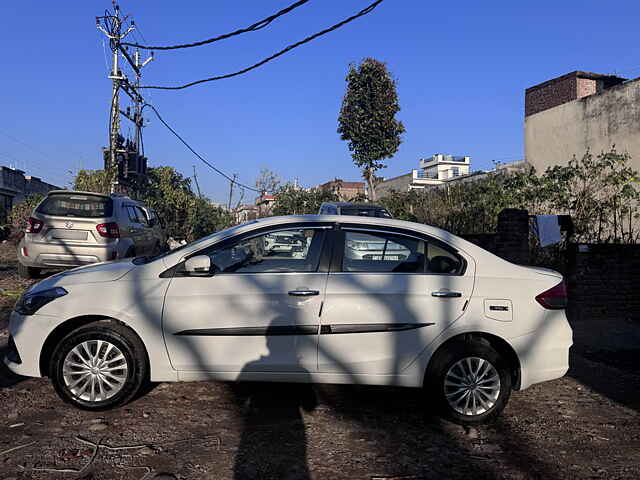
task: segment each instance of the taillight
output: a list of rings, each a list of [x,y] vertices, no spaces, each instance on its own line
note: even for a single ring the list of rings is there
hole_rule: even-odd
[[[536,301],[546,309],[564,309],[567,305],[567,292],[565,283],[563,281],[535,297]]]
[[[27,220],[27,223],[25,231],[27,233],[39,233],[44,225],[45,224],[41,221],[33,217],[29,217]]]
[[[120,234],[118,224],[114,222],[110,222],[108,223],[100,224],[96,226],[96,228],[100,236],[106,238],[119,238]]]

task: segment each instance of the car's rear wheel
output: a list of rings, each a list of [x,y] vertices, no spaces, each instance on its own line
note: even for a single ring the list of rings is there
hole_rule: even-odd
[[[32,279],[40,277],[41,269],[39,268],[26,266],[19,262],[18,263],[18,273],[20,277],[28,279]]]
[[[66,402],[86,410],[104,410],[122,406],[134,398],[148,378],[148,364],[144,347],[137,335],[128,328],[113,321],[104,320],[92,323],[76,330],[64,337],[53,353],[50,376],[56,392]]]
[[[476,424],[492,422],[500,414],[507,404],[511,391],[511,371],[508,364],[494,348],[478,340],[456,342],[446,347],[433,359],[425,384],[427,394],[435,398],[438,408],[443,415],[454,422],[462,424]]]

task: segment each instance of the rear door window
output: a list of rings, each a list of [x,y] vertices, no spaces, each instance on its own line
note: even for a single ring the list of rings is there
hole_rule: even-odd
[[[464,260],[458,254],[443,243],[434,239],[423,240],[417,238],[394,233],[362,231],[345,231],[345,241],[342,268],[342,272],[399,273],[420,273],[444,275],[459,275],[463,273],[465,265]]]
[[[140,207],[136,206],[132,208],[134,208],[136,212],[138,218],[138,222],[144,225],[148,225],[149,223],[147,217],[145,213]]]
[[[409,237],[393,234],[373,232],[360,232],[346,231],[343,262],[343,271],[348,272],[404,273],[424,273],[426,260],[426,246],[424,241]]]
[[[69,217],[92,218],[100,218],[111,217],[113,214],[113,200],[107,197],[81,194],[57,194],[49,195],[38,207],[37,212],[45,215]]]
[[[128,215],[130,221],[134,223],[141,223],[139,219],[138,218],[138,214],[134,206],[129,205],[126,208]]]

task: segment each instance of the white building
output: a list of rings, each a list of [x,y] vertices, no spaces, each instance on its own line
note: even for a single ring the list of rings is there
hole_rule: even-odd
[[[424,178],[445,181],[460,176],[469,174],[470,170],[470,156],[457,156],[438,153],[428,158],[420,159],[419,164],[421,170],[416,170],[417,174],[417,178]]]
[[[386,179],[379,183],[376,187],[377,196],[383,196],[393,190],[398,191],[406,191],[416,189],[423,189],[430,186],[436,186],[470,174],[470,156],[457,156],[445,154],[435,154],[430,157],[419,159],[419,169],[414,169],[409,173],[397,177]]]

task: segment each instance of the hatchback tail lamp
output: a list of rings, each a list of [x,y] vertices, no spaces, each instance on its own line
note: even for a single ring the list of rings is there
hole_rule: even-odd
[[[118,224],[114,222],[108,222],[110,223],[98,224],[96,227],[98,233],[101,237],[108,238],[119,238],[120,234]]]
[[[45,223],[33,217],[29,217],[27,220],[27,223],[25,231],[27,233],[39,233],[42,229]]]
[[[567,307],[567,290],[564,280],[553,287],[541,293],[535,297],[536,301],[546,309],[563,309]]]

